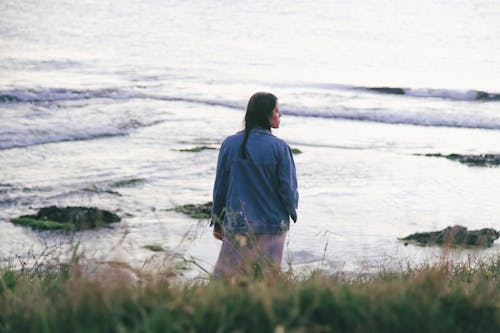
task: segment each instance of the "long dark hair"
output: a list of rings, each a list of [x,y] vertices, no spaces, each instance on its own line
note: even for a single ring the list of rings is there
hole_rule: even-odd
[[[259,127],[270,130],[271,126],[269,120],[276,105],[277,97],[270,93],[262,92],[258,92],[251,97],[248,103],[244,120],[244,129],[245,133],[243,142],[241,146],[241,151],[243,159],[247,159],[246,146],[251,128]]]

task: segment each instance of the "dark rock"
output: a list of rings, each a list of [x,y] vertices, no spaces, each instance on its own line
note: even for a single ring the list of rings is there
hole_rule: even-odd
[[[480,246],[485,246],[489,247],[492,246],[494,241],[500,237],[500,232],[489,228],[468,231],[466,227],[455,225],[455,226],[446,228],[440,231],[416,233],[400,239],[404,241],[413,241],[423,245],[430,245],[434,244],[447,245],[457,245]]]
[[[141,178],[135,178],[131,179],[127,179],[115,182],[111,184],[111,187],[123,187],[132,186],[143,182],[147,179]]]
[[[404,91],[406,90],[402,88],[386,87],[371,87],[366,89],[370,90],[368,91],[373,91],[375,92],[388,94],[403,95],[407,92]]]
[[[451,154],[447,155],[439,154],[426,154],[423,156],[434,157],[442,157],[465,164],[471,166],[478,166],[487,167],[500,166],[500,154],[483,154],[473,155]]]
[[[178,151],[185,152],[200,152],[204,150],[215,150],[218,148],[207,146],[198,146],[191,148],[181,149]]]
[[[500,154],[483,154],[479,155],[466,155],[458,156],[457,158],[459,162],[465,164],[473,166],[499,166],[500,164]]]
[[[92,229],[122,220],[119,216],[111,212],[92,207],[67,207],[61,208],[54,206],[41,208],[36,215],[26,215],[10,220],[14,223],[29,226],[35,229],[50,230],[57,229],[78,230]]]

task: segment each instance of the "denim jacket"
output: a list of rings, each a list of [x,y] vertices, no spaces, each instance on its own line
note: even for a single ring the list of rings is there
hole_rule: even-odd
[[[276,137],[268,130],[260,128],[255,128],[250,131],[246,145],[247,159],[242,159],[241,148],[244,137],[244,131],[238,133],[229,137],[223,142],[219,153],[213,195],[212,222],[223,224],[223,229],[225,234],[266,233],[276,233],[288,230],[290,223],[290,216],[295,223],[297,219],[296,211],[298,204],[297,182],[295,166],[291,149],[284,141]]]

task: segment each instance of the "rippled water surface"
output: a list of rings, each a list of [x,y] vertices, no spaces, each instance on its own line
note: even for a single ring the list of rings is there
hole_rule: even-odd
[[[498,241],[490,250],[465,251],[405,246],[396,239],[417,231],[436,230],[458,223],[472,229],[491,227],[499,229],[500,167],[472,167],[445,158],[429,157],[424,154],[500,154],[500,39],[500,6],[497,1],[415,2],[318,1],[313,4],[301,1],[105,1],[1,1],[0,35],[0,253],[4,264],[16,262],[51,245],[68,239],[58,232],[37,232],[12,225],[8,219],[50,205],[85,205],[113,210],[124,218],[112,228],[78,233],[76,238],[91,257],[109,260],[124,260],[139,267],[153,255],[143,246],[157,244],[195,260],[211,271],[221,244],[212,238],[206,221],[195,221],[170,209],[180,204],[208,202],[211,198],[217,151],[185,152],[180,150],[204,145],[217,148],[225,137],[240,129],[246,101],[255,91],[266,90],[278,94],[283,114],[281,128],[274,133],[303,152],[295,156],[300,187],[299,222],[289,232],[285,259],[294,265],[354,271],[415,263],[450,256],[499,254]]]

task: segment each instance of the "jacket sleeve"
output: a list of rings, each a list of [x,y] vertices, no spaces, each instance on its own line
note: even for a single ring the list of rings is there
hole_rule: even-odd
[[[287,144],[283,152],[282,157],[278,165],[279,194],[281,201],[290,217],[295,223],[297,220],[297,215],[296,210],[298,207],[298,200],[299,198],[297,181],[295,165],[291,149]]]
[[[210,226],[214,226],[214,223],[222,223],[223,221],[226,201],[228,186],[229,171],[228,164],[224,147],[224,143],[223,143],[219,152],[217,164],[216,174],[213,191],[212,219],[211,220]]]

